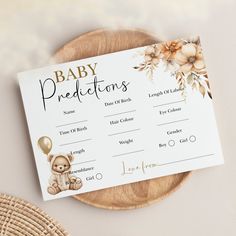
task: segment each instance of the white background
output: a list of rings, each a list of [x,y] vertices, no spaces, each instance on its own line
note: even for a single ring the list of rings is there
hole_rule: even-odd
[[[0,146],[1,150],[0,165],[0,191],[9,194],[23,198],[35,204],[43,209],[50,215],[55,218],[73,235],[108,235],[121,236],[135,235],[188,236],[223,235],[232,236],[236,234],[236,190],[235,186],[236,176],[236,161],[234,151],[236,136],[235,90],[236,86],[235,70],[236,36],[235,20],[236,2],[232,0],[206,0],[190,1],[186,0],[172,1],[129,1],[90,1],[67,1],[53,0],[47,3],[43,1],[6,1],[0,0],[0,27],[1,31],[0,42],[0,109]],[[200,35],[213,93],[215,110],[226,163],[222,166],[193,172],[191,176],[179,190],[161,202],[142,209],[116,212],[98,209],[80,203],[72,198],[67,198],[43,203],[36,172],[35,165],[19,90],[16,78],[16,72],[47,65],[50,57],[59,47],[81,33],[102,27],[139,27],[153,32],[161,39],[172,39],[194,35]]]

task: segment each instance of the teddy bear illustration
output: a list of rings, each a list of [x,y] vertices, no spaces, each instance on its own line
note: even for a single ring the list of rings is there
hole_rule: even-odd
[[[49,180],[49,186],[47,189],[48,193],[54,195],[62,191],[69,190],[77,190],[81,188],[82,187],[82,183],[81,179],[70,174],[71,167],[71,163],[74,159],[72,155],[70,154],[65,155],[63,154],[56,154],[58,155],[49,154],[48,157],[48,161],[50,162],[51,168],[51,172],[52,174]]]
[[[71,162],[73,162],[74,158],[72,154],[50,154],[52,147],[52,140],[47,136],[43,136],[38,139],[38,145],[42,152],[46,155],[51,167],[51,172],[52,174],[49,180],[49,185],[47,189],[48,193],[54,195],[62,191],[71,190],[77,190],[81,188],[82,187],[82,183],[81,179],[71,174]]]

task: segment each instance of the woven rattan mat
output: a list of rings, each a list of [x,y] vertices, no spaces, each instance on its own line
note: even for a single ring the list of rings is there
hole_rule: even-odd
[[[30,203],[18,198],[4,194],[0,194],[0,234],[1,236],[5,235],[10,236],[36,236],[34,235],[41,236],[55,236],[59,235],[60,236],[69,235],[57,222],[40,209]]]

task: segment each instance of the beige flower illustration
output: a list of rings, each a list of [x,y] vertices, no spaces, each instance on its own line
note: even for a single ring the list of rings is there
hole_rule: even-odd
[[[200,41],[199,37],[186,40],[175,40],[160,44],[156,44],[146,47],[143,54],[143,62],[138,65],[133,67],[139,71],[145,71],[149,79],[152,79],[154,75],[154,71],[158,69],[159,62],[162,62],[166,72],[170,72],[171,76],[174,76],[181,91],[182,96],[185,97],[186,95],[186,88],[190,87],[194,90],[198,90],[202,94],[203,98],[207,93],[210,98],[212,98],[210,87],[201,48]]]
[[[161,56],[161,52],[160,47],[157,46],[159,45],[151,45],[153,46],[148,46],[145,50],[144,54],[144,58],[146,62],[154,65],[158,64],[160,60]]]
[[[180,51],[178,52],[177,53],[175,57],[176,62],[177,62],[180,66],[179,72],[180,71],[186,74],[192,71],[198,72],[204,70],[205,68],[205,64],[203,58],[202,51],[200,46],[193,43],[188,43],[184,45],[183,45]]]
[[[165,71],[169,71],[174,74],[177,70],[178,68],[178,66],[175,61],[171,59],[166,59],[168,60],[163,60],[163,64],[164,64]]]
[[[163,44],[162,43],[161,50],[162,55],[163,53],[163,58],[166,60],[170,60],[174,58],[177,52],[182,48],[183,42],[180,40],[173,40],[175,41],[170,41]]]

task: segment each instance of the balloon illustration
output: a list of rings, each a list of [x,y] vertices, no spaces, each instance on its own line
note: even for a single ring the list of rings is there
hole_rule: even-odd
[[[45,136],[44,136],[40,138],[39,137],[38,144],[38,145],[44,154],[48,155],[52,148],[52,141],[49,137]]]

